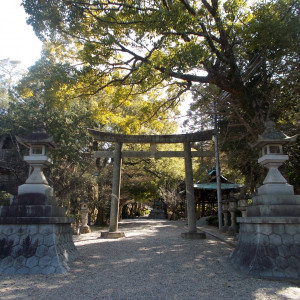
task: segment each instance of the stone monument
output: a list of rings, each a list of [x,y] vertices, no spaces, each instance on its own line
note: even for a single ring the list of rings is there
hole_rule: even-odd
[[[250,275],[267,278],[284,279],[300,279],[300,195],[294,195],[293,186],[289,185],[278,169],[278,168],[284,161],[288,160],[288,156],[283,154],[282,145],[295,141],[297,136],[291,138],[276,130],[274,122],[268,121],[266,124],[266,129],[253,146],[261,149],[261,155],[258,161],[261,165],[267,168],[268,172],[262,186],[258,188],[257,195],[253,197],[253,205],[247,208],[247,217],[237,218],[240,225],[239,238],[237,246],[230,256],[230,260],[236,267]]]
[[[29,155],[23,158],[30,166],[30,174],[25,183],[18,188],[18,194],[10,205],[0,207],[0,273],[5,274],[40,274],[65,273],[69,269],[68,262],[74,260],[79,254],[72,240],[71,229],[71,225],[72,219],[65,216],[65,209],[58,206],[53,195],[53,188],[50,187],[42,171],[43,168],[52,164],[51,160],[48,156],[48,151],[52,148],[56,147],[51,137],[41,128],[38,129],[24,138],[17,137],[18,142],[29,148]]]

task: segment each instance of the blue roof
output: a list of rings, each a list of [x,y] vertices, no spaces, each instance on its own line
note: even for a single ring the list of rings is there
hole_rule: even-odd
[[[196,189],[213,190],[217,190],[217,183],[215,182],[211,182],[207,183],[194,183],[194,188]],[[233,183],[221,183],[221,190],[232,189],[238,189],[244,187],[244,185]]]

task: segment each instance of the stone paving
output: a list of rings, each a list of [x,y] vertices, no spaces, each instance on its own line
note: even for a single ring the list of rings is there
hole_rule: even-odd
[[[188,229],[185,221],[174,221],[134,219],[120,222],[120,230],[125,232],[126,238],[116,239],[100,239],[100,230],[74,237],[74,242],[80,253],[80,257],[70,264],[70,269],[66,274],[32,275],[12,275],[4,274],[0,275],[0,300],[22,299],[31,300],[41,299],[54,300],[68,299],[77,300],[89,300],[93,299],[116,300],[136,299],[141,300],[165,300],[169,299],[198,300],[224,299],[243,300],[276,300],[299,299],[300,291],[300,285],[286,281],[273,281],[249,277],[234,269],[228,261],[228,257],[234,248],[226,243],[207,234],[207,238],[203,240],[182,239],[180,235]]]

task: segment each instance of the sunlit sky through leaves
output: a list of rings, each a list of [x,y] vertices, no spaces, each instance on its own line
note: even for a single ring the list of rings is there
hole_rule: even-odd
[[[12,60],[16,60],[21,61],[23,68],[27,68],[34,64],[40,57],[42,46],[42,42],[38,40],[33,31],[31,26],[27,25],[25,12],[21,4],[21,0],[0,0],[0,59],[4,59],[8,58]]]
[[[21,62],[21,68],[24,69],[28,68],[33,65],[41,57],[42,43],[36,36],[31,26],[26,23],[27,16],[21,4],[22,0],[0,0],[0,60],[5,59],[15,60]],[[190,100],[190,96],[186,95],[185,101],[181,103],[181,116],[178,120],[180,128],[186,114]]]

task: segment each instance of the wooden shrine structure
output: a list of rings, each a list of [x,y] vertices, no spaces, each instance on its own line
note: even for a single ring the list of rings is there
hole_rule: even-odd
[[[102,232],[100,237],[107,238],[114,238],[125,237],[124,233],[118,231],[118,219],[119,211],[120,191],[121,173],[122,159],[126,157],[135,158],[141,158],[150,157],[158,159],[164,157],[182,157],[185,161],[185,172],[186,194],[187,203],[188,225],[188,232],[182,234],[183,237],[192,238],[205,238],[205,233],[197,233],[196,222],[196,216],[193,178],[192,157],[214,156],[213,152],[195,151],[191,151],[191,143],[195,142],[211,140],[215,134],[215,130],[210,130],[187,134],[165,135],[132,135],[116,134],[104,132],[89,128],[89,132],[96,141],[115,143],[115,148],[114,152],[108,151],[95,151],[94,158],[113,158],[113,170],[112,187],[111,206],[109,232]],[[184,146],[184,151],[156,151],[156,144],[170,144],[173,143],[182,143]],[[150,151],[122,151],[122,147],[124,143],[135,144],[150,144]]]

